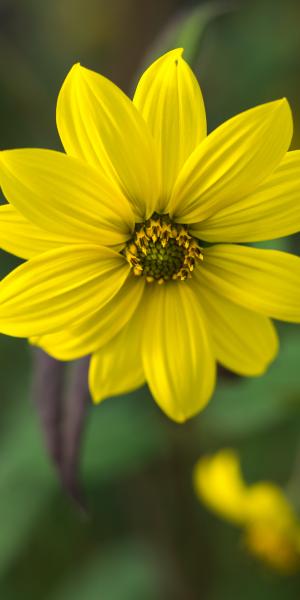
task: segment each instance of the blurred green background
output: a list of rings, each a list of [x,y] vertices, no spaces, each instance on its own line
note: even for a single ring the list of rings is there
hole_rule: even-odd
[[[215,396],[204,412],[183,427],[173,424],[157,409],[147,389],[90,408],[82,447],[81,476],[90,512],[83,515],[64,493],[45,449],[43,436],[31,397],[32,357],[26,342],[0,336],[1,384],[0,463],[0,600],[240,600],[297,600],[300,595],[300,575],[284,577],[270,571],[250,557],[242,547],[238,531],[207,512],[194,497],[191,478],[193,465],[200,455],[226,445],[239,449],[248,482],[269,478],[289,488],[300,514],[300,332],[297,326],[280,325],[281,353],[267,375],[259,379],[240,379],[222,371]],[[26,0],[0,0],[0,76],[1,144],[3,148],[30,146],[60,148],[55,126],[55,104],[58,90],[70,66],[77,61],[106,75],[130,94],[144,66],[164,51],[180,44],[198,76],[206,103],[210,130],[235,113],[265,101],[287,96],[293,108],[295,123],[294,148],[300,143],[300,4],[298,0],[264,0],[244,2],[188,2],[184,0]],[[299,236],[274,242],[273,247],[299,252]],[[0,260],[1,275],[7,273],[18,261],[2,252]]]

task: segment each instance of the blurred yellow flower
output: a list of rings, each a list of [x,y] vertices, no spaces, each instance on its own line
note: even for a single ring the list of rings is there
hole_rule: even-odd
[[[109,80],[77,64],[70,71],[59,94],[57,109],[58,130],[66,153],[37,149],[4,150],[0,157],[0,184],[9,203],[0,208],[1,247],[29,261],[13,271],[0,285],[0,331],[9,335],[28,337],[59,359],[68,360],[92,353],[89,382],[94,401],[136,388],[147,381],[158,404],[174,421],[183,422],[205,406],[214,389],[216,360],[241,375],[260,375],[277,353],[277,336],[270,318],[300,322],[300,259],[286,253],[232,244],[272,239],[300,230],[300,151],[288,152],[292,134],[292,119],[287,101],[283,99],[259,106],[230,119],[207,136],[204,103],[197,81],[178,48],[166,54],[151,65],[142,76],[132,101]]]
[[[194,484],[197,495],[209,508],[227,520],[241,527],[244,532],[244,541],[249,551],[271,567],[283,573],[290,573],[300,568],[300,522],[288,500],[281,489],[271,482],[260,482],[249,486],[243,481],[238,454],[230,449],[223,449],[215,454],[201,458],[196,465],[194,471]]]

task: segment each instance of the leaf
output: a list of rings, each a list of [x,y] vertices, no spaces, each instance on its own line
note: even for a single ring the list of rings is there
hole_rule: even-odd
[[[59,475],[62,484],[74,500],[83,508],[83,501],[78,478],[78,467],[81,436],[85,421],[87,402],[89,397],[87,380],[88,364],[88,357],[77,361],[72,365],[68,382],[65,387],[65,382],[67,371],[66,365],[52,358],[40,349],[34,349],[33,399],[38,412],[46,446]]]
[[[285,328],[286,334],[282,340],[282,345],[277,359],[270,367],[267,373],[258,378],[240,378],[228,379],[219,385],[215,394],[207,408],[199,418],[199,426],[203,432],[209,431],[215,435],[237,436],[251,434],[273,426],[294,412],[299,415],[300,409],[299,383],[300,379],[299,372],[300,336],[292,329]]]
[[[63,582],[57,592],[50,595],[49,600],[79,600],[86,599],[91,600],[100,598],[104,600],[150,600],[161,597],[158,561],[150,547],[134,541],[116,543],[104,548],[102,552],[98,552],[87,562],[82,564],[78,571],[72,573],[68,580]]]
[[[55,488],[55,482],[52,476],[50,467],[45,455],[43,454],[33,411],[29,404],[27,395],[28,389],[23,387],[22,393],[19,397],[19,403],[11,403],[9,418],[6,423],[6,435],[0,438],[0,511],[2,523],[0,541],[0,580],[4,574],[25,546],[34,524],[47,505]]]
[[[87,409],[90,398],[88,387],[88,378],[89,356],[75,362],[71,367],[71,371],[67,388],[65,392],[64,403],[62,429],[62,449],[63,459],[61,467],[61,474],[62,480],[66,488],[77,502],[83,506],[82,496],[80,486],[78,479],[78,467],[80,459],[81,441],[87,413]]]
[[[61,460],[61,441],[60,422],[62,406],[64,379],[64,365],[46,354],[42,350],[35,348],[33,356],[34,358],[33,367],[34,371],[33,380],[33,399],[38,411],[42,428],[44,433],[45,443],[49,453],[54,463],[58,468]]]
[[[168,22],[166,27],[161,31],[147,53],[142,66],[145,68],[154,60],[164,53],[176,47],[184,47],[184,59],[192,66],[194,65],[197,60],[202,42],[204,32],[212,20],[234,9],[231,1],[225,2],[211,1],[189,9],[185,9],[179,12]]]
[[[136,392],[106,400],[98,406],[93,408],[92,416],[88,423],[84,450],[82,459],[82,469],[84,481],[90,486],[93,481],[98,483],[107,480],[117,480],[142,468],[153,460],[167,456],[169,452],[168,440],[164,430],[165,419],[156,407],[148,390],[144,387]]]

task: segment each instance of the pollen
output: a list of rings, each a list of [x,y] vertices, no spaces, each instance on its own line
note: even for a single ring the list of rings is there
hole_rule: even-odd
[[[198,240],[189,234],[187,226],[175,223],[165,214],[161,215],[154,213],[150,219],[143,223],[136,224],[134,234],[131,240],[128,242],[124,251],[126,258],[132,268],[133,274],[137,276],[144,276],[149,284],[155,282],[162,284],[169,280],[184,280],[191,277],[197,261],[203,260],[202,250],[198,243]]]

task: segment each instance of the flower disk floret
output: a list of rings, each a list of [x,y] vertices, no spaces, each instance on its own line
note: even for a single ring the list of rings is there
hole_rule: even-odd
[[[133,238],[127,243],[125,251],[125,256],[132,268],[135,276],[145,276],[147,284],[155,282],[162,284],[170,280],[179,280],[183,281],[191,277],[197,260],[203,260],[203,255],[201,249],[197,240],[190,235],[186,226],[182,225],[178,225],[171,220],[168,215],[160,215],[156,213],[148,220],[143,224],[137,224]]]

